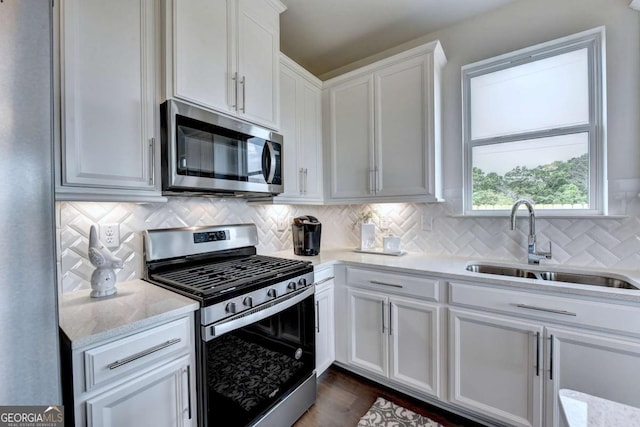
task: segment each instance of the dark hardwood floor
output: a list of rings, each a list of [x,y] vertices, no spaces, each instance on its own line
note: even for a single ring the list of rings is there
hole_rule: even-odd
[[[355,427],[360,419],[375,401],[377,397],[382,397],[388,400],[429,418],[447,427],[478,426],[482,425],[465,419],[415,399],[372,382],[338,367],[332,366],[318,378],[318,393],[316,403],[296,423],[293,427]]]

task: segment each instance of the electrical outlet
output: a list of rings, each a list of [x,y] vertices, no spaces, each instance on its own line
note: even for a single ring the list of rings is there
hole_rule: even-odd
[[[286,215],[282,215],[278,217],[277,224],[277,231],[279,232],[283,232],[286,230],[287,226],[287,217]]]
[[[388,231],[390,227],[389,226],[389,217],[385,215],[382,215],[380,218],[380,227],[381,231]]]
[[[433,231],[433,217],[428,215],[422,215],[421,218],[421,227],[423,231],[429,231],[429,232]]]
[[[118,223],[105,223],[99,225],[100,233],[99,240],[108,248],[112,248],[120,246],[120,232]]]

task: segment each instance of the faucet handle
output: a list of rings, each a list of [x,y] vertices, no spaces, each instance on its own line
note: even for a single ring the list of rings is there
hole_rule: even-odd
[[[548,252],[543,252],[539,254],[541,255],[545,255],[543,256],[547,259],[551,259],[552,257],[552,243],[553,242],[549,241],[549,248]]]
[[[549,240],[549,252],[548,252],[544,255],[548,258],[546,259],[551,259],[551,240]]]

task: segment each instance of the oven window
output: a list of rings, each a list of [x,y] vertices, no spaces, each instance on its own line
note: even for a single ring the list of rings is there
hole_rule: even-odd
[[[296,305],[262,321],[242,328],[214,339],[204,344],[208,407],[207,412],[208,425],[243,426],[258,418],[276,403],[310,376],[315,368],[315,340],[313,295]]]
[[[182,116],[176,115],[177,125],[176,146],[177,152],[177,171],[179,175],[192,176],[261,183],[266,183],[265,173],[264,156],[266,142],[265,140]]]

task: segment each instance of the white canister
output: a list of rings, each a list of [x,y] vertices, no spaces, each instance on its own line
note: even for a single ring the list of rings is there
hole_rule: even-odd
[[[401,252],[401,244],[400,237],[391,235],[383,237],[383,251],[390,253],[397,253]]]
[[[369,250],[375,248],[375,224],[371,223],[361,223],[361,250]]]

